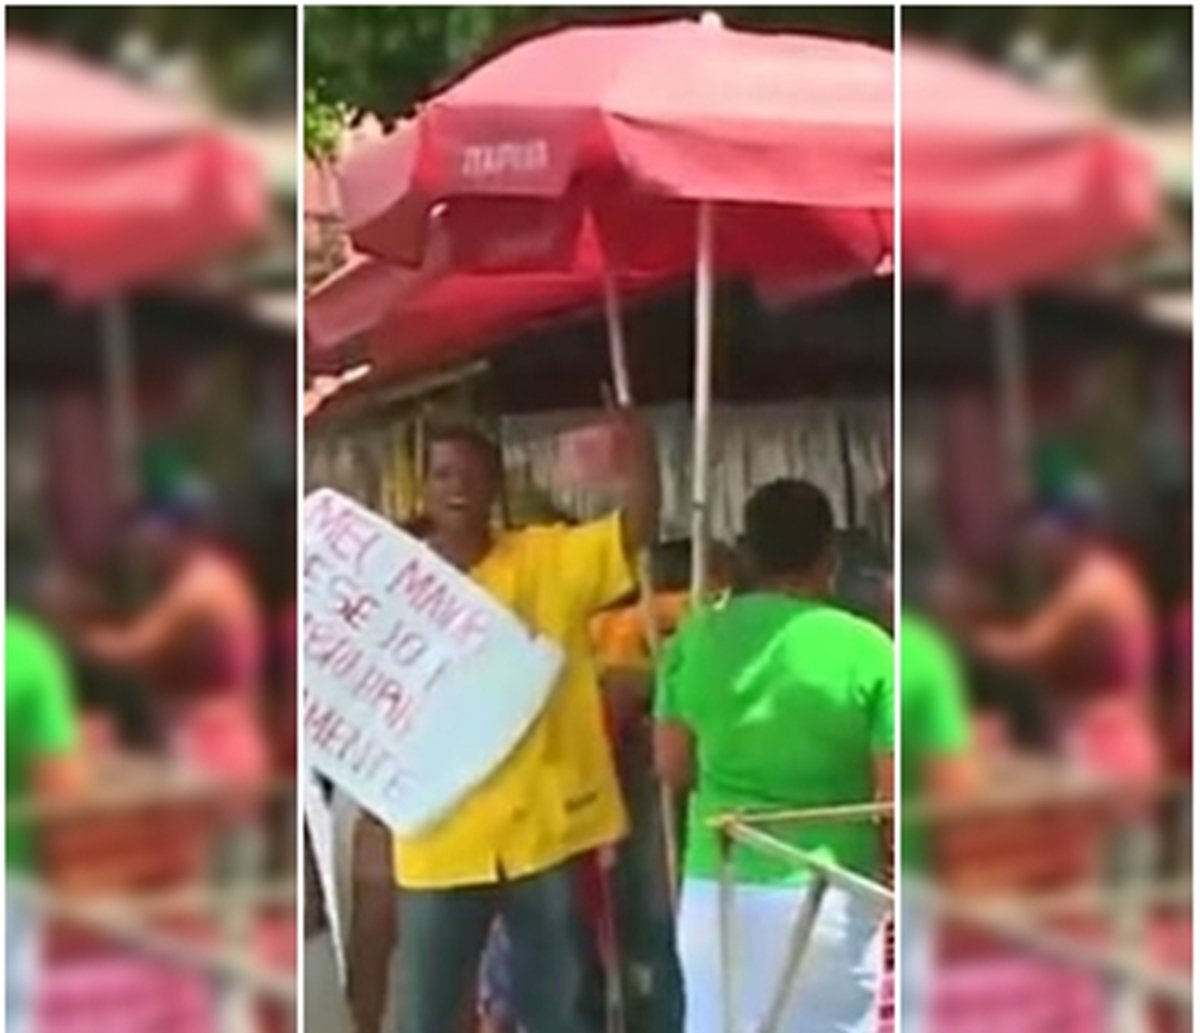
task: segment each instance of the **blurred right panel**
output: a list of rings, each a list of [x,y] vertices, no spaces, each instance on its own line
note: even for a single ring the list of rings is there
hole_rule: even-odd
[[[897,1026],[904,1033],[1173,1033],[1190,1028],[1191,860],[1191,8],[965,7],[904,9],[901,54],[902,366],[901,413],[901,776],[903,803]]]

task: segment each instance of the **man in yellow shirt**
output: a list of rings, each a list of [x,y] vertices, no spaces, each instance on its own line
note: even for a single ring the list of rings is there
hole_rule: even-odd
[[[513,753],[446,818],[421,835],[394,840],[394,871],[399,888],[398,937],[400,959],[399,1024],[404,1033],[458,1033],[492,922],[501,917],[511,942],[516,1017],[525,1033],[589,1033],[584,996],[584,928],[576,867],[579,857],[625,836],[627,821],[608,740],[587,626],[593,614],[633,589],[633,557],[656,533],[660,498],[653,439],[640,419],[623,412],[615,421],[625,491],[622,509],[606,518],[578,526],[535,526],[517,532],[495,531],[491,519],[502,481],[498,453],[486,439],[465,428],[430,435],[424,498],[428,545],[478,583],[536,632],[557,641],[566,654],[563,669],[544,710]]]

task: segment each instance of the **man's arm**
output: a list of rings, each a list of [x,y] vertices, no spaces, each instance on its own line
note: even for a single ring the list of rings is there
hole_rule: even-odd
[[[1083,615],[1078,593],[1068,588],[1049,599],[1041,609],[1023,622],[1009,627],[992,626],[981,629],[976,636],[975,645],[984,656],[995,662],[1013,666],[1036,667],[1046,662],[1068,644]]]
[[[118,667],[135,668],[144,666],[159,658],[186,626],[193,609],[190,592],[179,588],[168,591],[131,622],[123,626],[100,626],[89,629],[83,633],[83,643],[85,650],[98,660]]]
[[[659,779],[675,793],[686,796],[693,789],[695,782],[695,739],[689,727],[681,722],[658,720],[654,728],[654,751],[655,769]]]
[[[657,540],[661,505],[661,491],[657,451],[653,431],[644,416],[634,410],[622,410],[617,417],[621,436],[624,490],[621,507],[622,537],[625,554],[631,566],[636,565],[639,553]]]
[[[696,749],[695,736],[688,722],[687,693],[688,663],[687,645],[691,626],[685,624],[666,647],[660,664],[654,702],[654,759],[657,776],[675,793],[685,795],[693,789],[696,779]]]
[[[29,789],[33,804],[58,802],[81,794],[86,787],[86,771],[82,753],[73,679],[68,664],[54,642],[48,637],[41,641],[30,661],[28,676],[33,679],[34,695],[23,733],[28,739],[32,757],[29,773]],[[53,835],[54,823],[42,830],[42,835]]]
[[[396,926],[391,834],[375,818],[363,814],[355,827],[353,850],[353,903],[347,949],[348,956],[347,991],[357,1033],[379,1033],[386,1005],[390,961],[397,934]]]

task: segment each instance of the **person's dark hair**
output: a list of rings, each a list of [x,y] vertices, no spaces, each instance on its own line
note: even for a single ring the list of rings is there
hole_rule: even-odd
[[[428,470],[431,453],[436,446],[450,444],[462,446],[476,451],[495,478],[499,480],[502,470],[502,458],[497,444],[475,427],[465,424],[448,423],[432,427],[425,436],[423,454],[424,469]]]
[[[834,522],[831,504],[824,492],[811,482],[800,480],[778,480],[758,489],[749,500],[745,509],[745,544],[752,558],[755,573],[759,578],[808,573],[833,548]]]

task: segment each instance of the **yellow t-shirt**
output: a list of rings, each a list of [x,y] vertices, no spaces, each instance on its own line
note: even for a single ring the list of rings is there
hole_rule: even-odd
[[[503,534],[470,576],[533,630],[557,642],[565,652],[565,664],[545,709],[511,755],[443,820],[420,835],[394,840],[395,877],[400,886],[417,889],[448,888],[489,883],[542,872],[573,856],[619,840],[627,830],[627,819],[604,727],[601,700],[587,628],[591,615],[632,589],[634,577],[624,553],[619,515],[578,527],[544,526]]]

